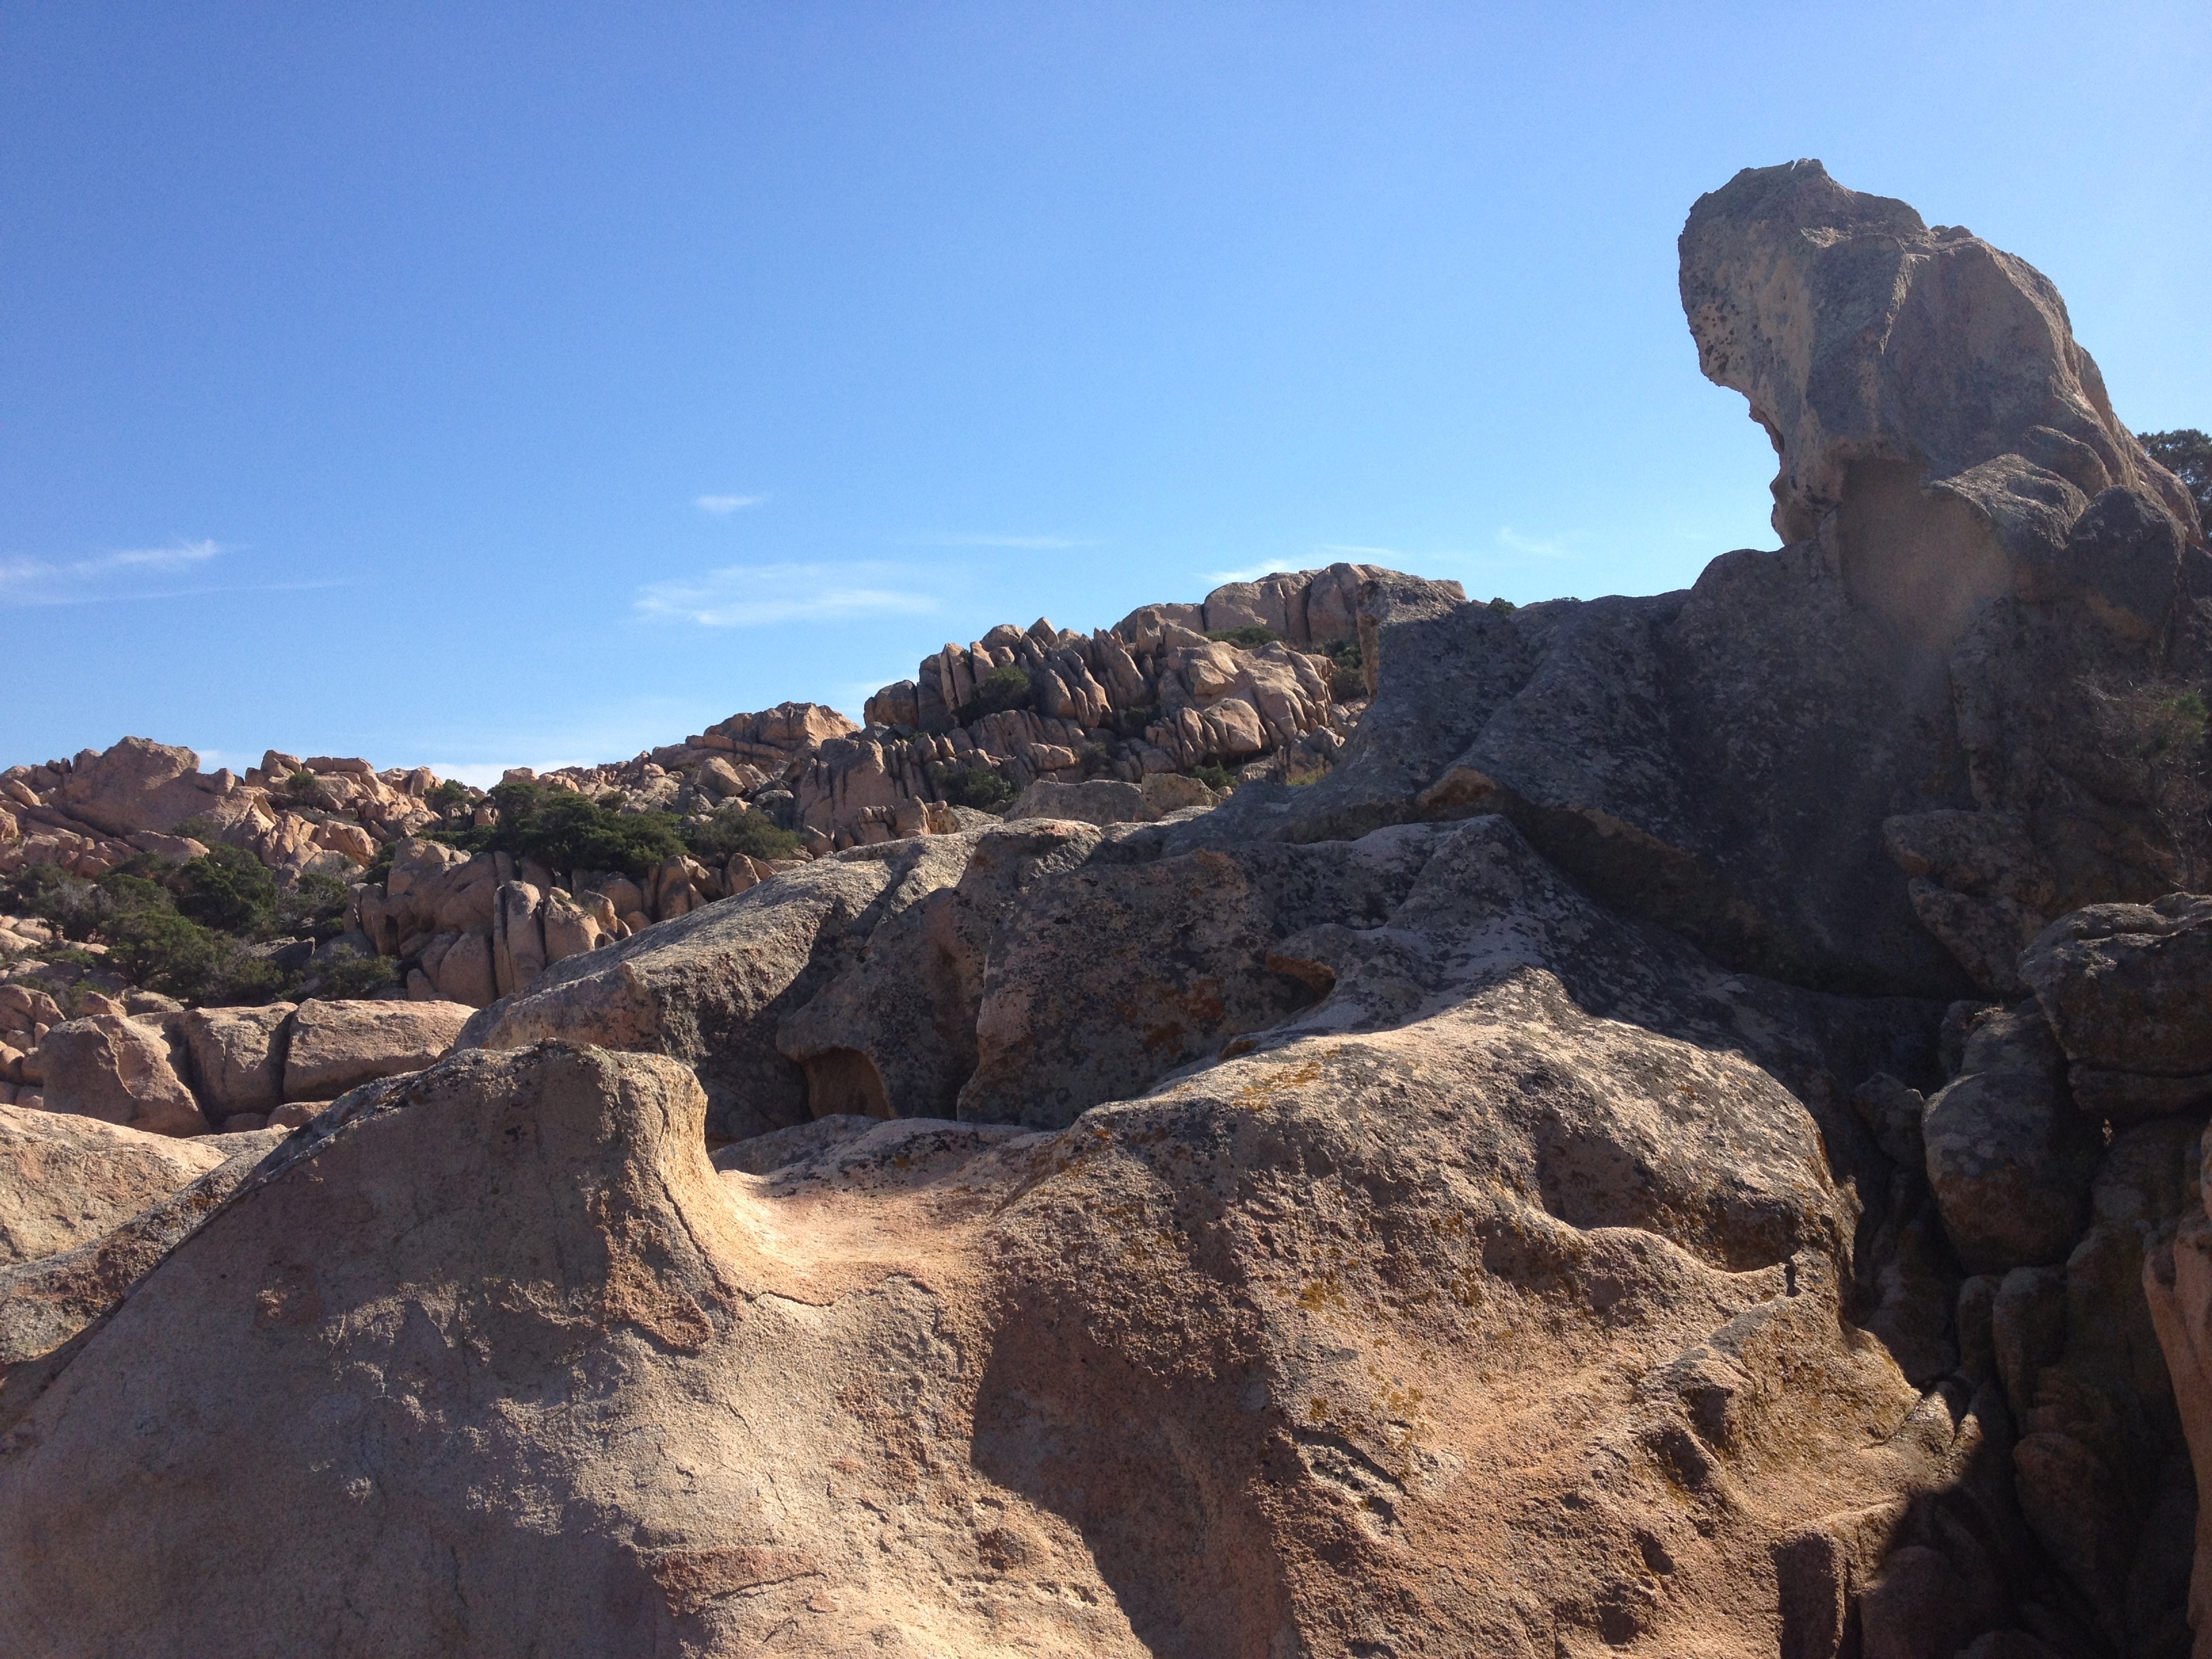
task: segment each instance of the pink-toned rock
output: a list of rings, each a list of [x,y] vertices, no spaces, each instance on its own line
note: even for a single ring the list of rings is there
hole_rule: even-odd
[[[283,1030],[295,1005],[278,1003],[255,1007],[192,1010],[178,1021],[204,1109],[228,1127],[237,1114],[265,1114],[283,1099]]]
[[[301,1005],[294,1016],[283,1072],[283,1094],[287,1102],[325,1102],[362,1083],[379,1078],[420,1070],[434,1062],[451,1045],[473,1010],[460,1003],[389,1000],[315,1000]]]
[[[159,1134],[196,1136],[210,1127],[198,1103],[172,1066],[168,1042],[158,1026],[110,1013],[57,1024],[46,1034],[39,1050],[47,1110],[79,1115]]]
[[[0,1107],[0,1266],[37,1259],[88,1243],[223,1160],[213,1137],[184,1139],[144,1133],[77,1115],[52,1113],[20,1102],[15,1107]]]
[[[207,811],[216,799],[214,781],[198,772],[198,757],[191,750],[128,737],[106,751],[81,753],[58,794],[58,805],[70,816],[112,835],[125,836],[146,830],[167,833],[185,819]]]

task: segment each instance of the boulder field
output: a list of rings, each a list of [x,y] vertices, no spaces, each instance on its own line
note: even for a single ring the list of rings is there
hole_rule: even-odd
[[[548,886],[411,850],[362,915],[396,937],[483,940],[474,998],[94,1012],[27,1006],[49,1110],[0,1105],[0,1650],[49,1655],[532,1655],[1774,1656],[1799,1659],[2212,1659],[2212,1246],[2203,1132],[2212,1108],[2212,857],[2204,781],[2212,565],[2192,505],[2118,422],[2051,286],[2023,262],[1802,163],[1747,171],[1697,204],[1681,240],[1683,301],[1703,365],[1775,438],[1777,551],[1724,554],[1686,592],[1507,608],[1393,572],[1309,573],[1094,636],[979,642],[879,695],[842,776],[921,781],[1004,648],[1079,730],[1159,701],[1104,769],[1030,768],[1005,816],[902,808],[739,884],[554,937]],[[1242,715],[1323,766],[1252,772],[1224,799],[1188,777]],[[1358,647],[1357,721],[1326,686],[1278,706],[1340,640]]]

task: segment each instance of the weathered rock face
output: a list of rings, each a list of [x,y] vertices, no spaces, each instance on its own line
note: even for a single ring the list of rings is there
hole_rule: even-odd
[[[48,1257],[91,1243],[222,1161],[226,1155],[211,1139],[176,1139],[66,1114],[0,1105],[0,1267]]]
[[[283,1130],[268,1130],[211,1138],[205,1143],[227,1154],[222,1160],[91,1241],[0,1268],[0,1433],[67,1360],[70,1342],[120,1303],[124,1295],[226,1198],[284,1137]],[[27,1173],[19,1161],[9,1171],[15,1179]]]
[[[210,1127],[196,1100],[172,1065],[170,1043],[160,1026],[124,1017],[103,1015],[64,1024],[49,1031],[39,1048],[46,1109],[80,1115],[154,1133],[186,1135],[203,1133]]]
[[[549,1037],[667,1054],[694,1065],[711,1101],[708,1129],[719,1136],[749,1135],[808,1119],[808,1073],[776,1048],[779,1024],[860,955],[876,930],[892,916],[958,879],[973,842],[972,833],[889,843],[825,859],[598,952],[554,965],[527,991],[501,1000],[471,1020],[458,1039],[460,1047],[517,1048]],[[841,1098],[866,1097],[866,1083],[842,1079]]]
[[[1682,302],[1707,376],[1744,394],[1780,455],[1774,526],[1787,543],[1814,536],[1826,514],[1863,493],[1855,471],[1896,469],[1900,499],[1923,480],[1937,486],[1931,508],[1948,499],[2005,542],[2039,527],[2063,500],[2080,505],[2112,487],[2149,495],[2180,522],[2194,526],[2193,505],[2178,480],[2152,461],[2112,410],[2096,364],[2074,339],[2063,300],[2039,271],[1957,227],[1929,228],[1907,204],[1844,189],[1810,161],[1745,171],[1694,205],[1680,240]],[[1905,537],[1872,554],[1899,562],[1921,551]],[[1939,581],[1923,593],[1945,610],[1956,587]],[[1998,592],[2008,586],[2002,561],[1989,571]]]
[[[450,1002],[313,1001],[301,1006],[292,1018],[283,1064],[283,1097],[286,1101],[328,1101],[365,1081],[426,1068],[447,1051],[473,1012],[467,1006]]]
[[[1928,1102],[1921,1127],[1927,1174],[1959,1259],[1969,1273],[1995,1273],[2063,1261],[2087,1224],[2090,1185],[2100,1150],[2094,1121],[2076,1110],[2065,1086],[2063,1058],[2039,1007],[2032,1001],[2017,1011],[1993,1012],[1977,1026],[1966,1042],[1960,1075]]]
[[[250,1638],[386,1653],[591,1647],[740,1653],[794,1622],[808,1651],[1217,1652],[1373,1643],[1507,1652],[1628,1638],[1747,1652],[1872,1566],[1866,1513],[1969,1476],[1985,1429],[1908,1388],[1879,1348],[1843,1338],[1848,1226],[1811,1117],[1750,1064],[1583,1012],[1545,971],[1515,963],[1449,1015],[1392,1033],[1316,1036],[1045,1137],[988,1127],[896,1123],[762,1177],[714,1176],[699,1139],[706,1103],[688,1073],[662,1060],[559,1048],[461,1055],[419,1077],[369,1086],[270,1159],[93,1330],[18,1417],[0,1452],[0,1548],[19,1566],[0,1629],[21,1650],[200,1652]],[[259,1526],[294,1541],[281,1603],[221,1527],[248,1492]],[[268,1434],[269,1401],[325,1401]],[[165,1446],[159,1482],[142,1470],[147,1433]],[[1575,1547],[1547,1545],[1566,1512]]]
[[[1178,845],[1335,837],[1393,822],[1498,810],[1596,895],[1692,938],[1724,961],[1802,982],[1936,994],[2021,994],[2014,960],[2042,927],[2082,904],[2149,899],[2212,876],[2200,712],[2212,667],[2212,563],[2170,510],[2179,489],[2112,418],[2043,280],[1970,238],[1919,231],[1908,209],[1844,191],[1811,165],[1748,173],[1700,204],[1684,237],[1684,294],[1709,374],[1743,391],[1785,442],[1782,550],[1725,555],[1686,593],[1500,609],[1449,605],[1379,579],[1363,591],[1377,694],[1334,769],[1305,789],[1248,788]],[[1996,372],[1990,318],[2022,307],[2044,320],[2018,363]],[[2004,289],[1974,298],[1953,294],[1967,270]],[[1861,289],[1905,306],[1885,330]]]
[[[2075,1097],[2096,1115],[2125,1121],[2177,1112],[2212,1102],[2212,899],[2176,893],[2149,905],[2099,905],[2068,915],[2041,934],[2021,958],[2021,974],[2034,987],[2065,1051]]]

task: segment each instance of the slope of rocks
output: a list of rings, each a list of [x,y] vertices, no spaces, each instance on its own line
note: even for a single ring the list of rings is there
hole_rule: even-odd
[[[806,825],[813,857],[631,882],[470,860],[395,828],[390,875],[355,898],[362,932],[453,1000],[261,1011],[115,1011],[47,1025],[112,1098],[250,1125],[270,1102],[362,1081],[265,1153],[17,1110],[2,1170],[96,1188],[102,1134],[133,1161],[81,1207],[7,1200],[26,1239],[0,1280],[0,1646],[54,1655],[116,1652],[1782,1656],[1793,1659],[2203,1659],[2212,1653],[2212,1547],[2195,1474],[2212,1467],[2212,1247],[2203,1135],[2212,1105],[2212,915],[2203,793],[2212,591],[2202,534],[2115,418],[2049,284],[2018,260],[1799,165],[1749,171],[1697,204],[1682,241],[1684,304],[1705,364],[1777,437],[1778,552],[1726,554],[1686,593],[1509,609],[1387,571],[1276,578],[1083,639],[1042,625],[943,653],[774,773],[758,724],[648,763]],[[931,796],[956,762],[1023,785],[1003,821]],[[1181,774],[1234,759],[1247,714],[1272,759],[1222,801]],[[980,684],[1013,667],[1033,706],[979,712]],[[377,1032],[404,1014],[441,1024],[412,1046]]]

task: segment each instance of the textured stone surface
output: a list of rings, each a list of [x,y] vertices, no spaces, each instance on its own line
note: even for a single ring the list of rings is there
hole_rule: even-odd
[[[659,1059],[561,1048],[459,1054],[423,1075],[370,1085],[278,1152],[88,1334],[0,1442],[0,1548],[17,1567],[0,1635],[23,1651],[198,1653],[253,1640],[368,1651],[754,1650],[780,1631],[810,1651],[1222,1652],[1384,1643],[1497,1652],[1640,1635],[1663,1648],[1756,1651],[1795,1583],[1778,1577],[1777,1547],[1808,1534],[1851,1549],[1858,1511],[1957,1480],[1984,1431],[1923,1402],[1878,1347],[1843,1337],[1848,1230],[1811,1115],[1745,1060],[1583,1012],[1545,968],[1492,955],[1451,1008],[1395,1031],[1317,1031],[1048,1136],[985,1124],[892,1123],[761,1176],[714,1176],[700,1143],[705,1102],[688,1072]],[[289,1543],[284,1595],[225,1531],[239,1512]],[[270,1401],[321,1401],[270,1434]],[[148,1435],[164,1446],[160,1479],[143,1468]],[[1574,1548],[1545,1543],[1571,1513]]]
[[[1968,1273],[1994,1273],[2063,1261],[2087,1223],[2090,1185],[2100,1151],[2094,1124],[2075,1110],[2065,1088],[2065,1061],[2039,1007],[2033,1002],[1985,1016],[1967,1039],[1960,1075],[1928,1102],[1921,1128],[1927,1173],[1949,1236]]]
[[[808,1073],[776,1048],[781,1022],[863,956],[869,940],[885,921],[959,879],[977,832],[885,843],[817,861],[589,955],[555,963],[527,991],[502,999],[472,1018],[459,1038],[459,1047],[515,1048],[550,1036],[671,1055],[694,1066],[710,1098],[709,1130],[719,1137],[750,1135],[810,1117]],[[867,1084],[845,1070],[834,1079],[841,1098],[864,1097]]]
[[[2033,986],[2070,1062],[2081,1105],[2098,1116],[2127,1121],[2166,1115],[2212,1102],[2212,898],[2174,893],[2152,905],[2109,904],[2089,907],[2062,918],[2038,936],[2021,958],[2021,973]]]
[[[155,1133],[184,1135],[203,1133],[210,1127],[195,1098],[173,1067],[169,1042],[159,1025],[116,1015],[98,1015],[56,1025],[39,1045],[46,1110],[84,1115]]]
[[[287,1023],[296,1005],[278,1002],[257,1007],[193,1010],[178,1022],[190,1058],[192,1086],[205,1114],[218,1122],[233,1113],[268,1113],[283,1101],[284,1049],[289,1040]]]
[[[2063,300],[2041,272],[1958,227],[1929,228],[1907,204],[1843,188],[1814,161],[1746,170],[1694,204],[1680,240],[1682,303],[1707,376],[1744,394],[1775,444],[1783,468],[1774,484],[1776,530],[1786,542],[1805,538],[1852,495],[1855,468],[1907,467],[1935,481],[1957,479],[1950,495],[2004,535],[2021,536],[2068,492],[2077,505],[2113,486],[2144,490],[2177,518],[2194,522],[2185,489],[2151,459],[2112,410],[2096,364],[2075,340]]]
[[[220,1139],[181,1139],[144,1133],[86,1117],[0,1105],[0,1266],[47,1257],[94,1241],[222,1161]]]
[[[419,1070],[433,1063],[452,1046],[473,1011],[463,1005],[447,1002],[316,1000],[301,1005],[290,1019],[283,1066],[283,1098],[288,1102],[326,1101],[362,1083],[378,1078]]]

